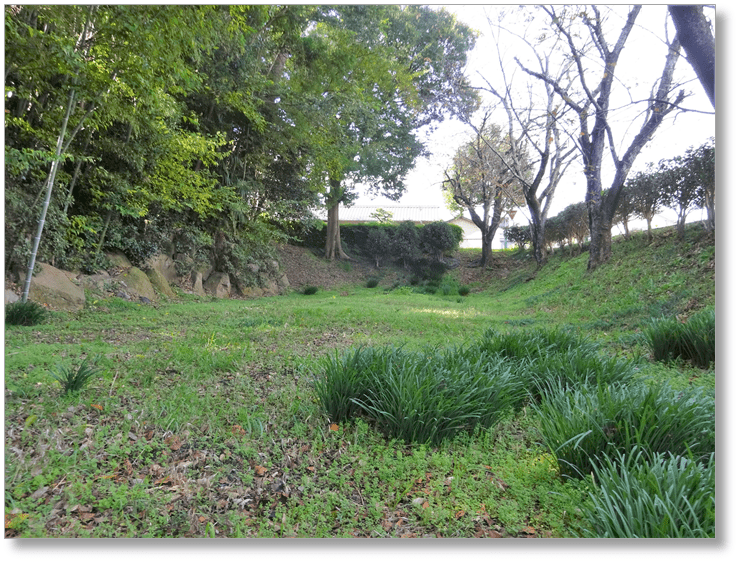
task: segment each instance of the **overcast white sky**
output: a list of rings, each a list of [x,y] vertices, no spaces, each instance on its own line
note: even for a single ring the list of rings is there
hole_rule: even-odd
[[[428,144],[433,156],[429,159],[421,159],[407,177],[407,192],[397,203],[378,197],[361,196],[354,205],[437,205],[441,207],[445,205],[440,185],[444,171],[457,147],[462,144],[469,133],[468,127],[456,121],[447,121],[441,125]],[[640,86],[648,90],[660,74],[666,55],[666,49],[660,40],[664,35],[666,5],[656,6],[644,6],[637,20],[638,28],[632,32],[617,69],[617,77],[635,89]],[[644,149],[635,163],[634,170],[642,169],[648,163],[682,154],[691,146],[698,147],[715,134],[715,120],[713,115],[682,113],[676,117],[671,116],[661,125],[654,138]],[[493,5],[446,5],[447,10],[454,12],[461,21],[480,32],[474,51],[468,57],[468,74],[474,86],[483,86],[485,77],[496,87],[501,86],[496,81],[497,54],[491,36],[486,14],[496,17],[498,7]],[[557,189],[550,216],[554,215],[570,204],[585,200],[585,185],[581,162],[579,158],[570,168],[570,172]],[[694,92],[684,105],[702,111],[713,112],[712,107],[688,63],[683,58],[677,72],[684,78],[692,80],[685,89]],[[624,136],[624,142],[630,142],[641,122],[637,121]],[[604,188],[610,184],[609,173],[603,173]],[[625,12],[629,6],[613,6]],[[603,161],[611,161],[607,153]]]

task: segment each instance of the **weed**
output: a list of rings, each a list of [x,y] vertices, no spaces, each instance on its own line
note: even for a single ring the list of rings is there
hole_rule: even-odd
[[[5,306],[5,323],[8,325],[14,325],[31,326],[40,324],[46,321],[48,314],[45,308],[41,305],[32,301],[17,301]]]
[[[459,295],[465,297],[463,296],[468,296],[470,293],[470,287],[466,285],[463,285],[459,287],[458,292]]]
[[[378,286],[379,282],[380,281],[376,278],[370,278],[366,283],[366,287],[369,288],[374,288]]]
[[[317,293],[318,291],[318,287],[314,286],[307,286],[302,291],[304,295],[312,295]]]
[[[89,382],[93,377],[101,373],[101,369],[89,364],[89,356],[77,367],[56,366],[51,372],[51,376],[61,384],[63,394],[78,392],[82,390]],[[94,359],[99,359],[99,356]]]

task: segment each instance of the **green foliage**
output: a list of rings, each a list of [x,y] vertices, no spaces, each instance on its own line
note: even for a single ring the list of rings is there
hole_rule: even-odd
[[[409,266],[421,258],[420,237],[419,228],[414,225],[411,221],[403,221],[395,231],[390,245],[391,253],[394,257],[402,262],[405,268],[409,268]]]
[[[589,526],[584,529],[584,536],[603,538],[715,538],[715,457],[712,453],[706,461],[696,462],[687,457],[668,453],[645,454],[640,448],[635,447],[629,451],[616,455],[615,459],[604,459],[602,466],[594,466],[594,477],[598,484],[598,492],[590,494],[590,501],[584,505],[584,517]]]
[[[63,394],[74,393],[81,391],[89,382],[93,378],[101,373],[103,370],[89,363],[89,356],[78,367],[70,366],[57,366],[51,372],[51,376],[61,384]],[[100,357],[96,357],[93,362],[97,361]]]
[[[317,293],[318,291],[318,287],[314,286],[306,286],[301,292],[305,295],[313,295]]]
[[[388,233],[388,229],[382,228],[372,228],[369,232],[366,246],[368,254],[374,259],[376,267],[380,267],[384,257],[387,256],[390,246],[390,237]]]
[[[38,303],[31,301],[16,301],[16,302],[5,305],[5,325],[12,325],[31,326],[40,324],[46,321],[48,314],[45,308]]]
[[[520,248],[524,248],[526,245],[531,244],[531,229],[527,226],[510,226],[505,229],[506,238],[516,244]]]
[[[469,431],[478,426],[491,428],[508,414],[513,404],[518,401],[520,389],[510,364],[503,360],[492,362],[479,358],[470,360],[455,350],[425,354],[405,352],[397,348],[390,347],[381,349],[365,348],[348,352],[343,356],[335,355],[328,358],[315,386],[322,407],[332,421],[340,422],[357,415],[364,415],[376,422],[389,436],[417,443],[438,443],[463,431]]]
[[[669,362],[678,359],[683,359],[701,368],[709,368],[715,361],[715,309],[708,308],[691,316],[684,322],[676,318],[667,318],[653,319],[647,323],[643,330],[644,335],[652,351],[655,361]]]
[[[470,287],[466,285],[461,285],[458,290],[458,294],[461,296],[468,296],[470,293]]]
[[[367,288],[374,288],[378,286],[379,282],[380,281],[376,278],[371,278],[367,280],[366,285]]]
[[[557,389],[619,384],[626,383],[632,379],[636,371],[636,365],[632,362],[621,358],[604,356],[597,343],[586,339],[577,333],[560,328],[546,329],[520,330],[504,333],[491,329],[486,330],[481,338],[470,347],[470,352],[491,358],[500,356],[518,360],[520,369],[519,376],[526,387],[529,399],[538,402],[552,390]]]
[[[460,227],[441,221],[424,224],[420,232],[420,241],[425,252],[431,255],[435,260],[440,261],[445,253],[458,249],[463,233]]]
[[[568,386],[551,387],[547,389],[541,403],[535,407],[540,424],[543,443],[557,459],[562,474],[581,478],[589,472],[592,465],[601,466],[604,460],[638,447],[647,454],[668,452],[677,455],[692,455],[695,459],[707,458],[715,449],[715,399],[702,388],[677,391],[668,387],[648,386],[642,384],[622,385],[596,387]]]

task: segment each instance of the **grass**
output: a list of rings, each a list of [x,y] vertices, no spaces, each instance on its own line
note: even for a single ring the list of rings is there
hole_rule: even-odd
[[[652,248],[638,238],[615,244],[613,264],[586,275],[583,256],[555,256],[530,282],[531,260],[510,250],[501,257],[510,273],[505,279],[485,270],[467,297],[458,296],[458,284],[447,283],[449,294],[357,287],[341,292],[324,288],[309,298],[300,293],[254,300],[186,300],[154,307],[115,299],[100,301],[77,313],[52,313],[46,323],[35,326],[5,326],[6,537],[569,537],[602,532],[584,508],[601,491],[591,479],[564,478],[558,447],[545,445],[543,423],[537,408],[548,404],[547,386],[532,381],[550,379],[543,366],[557,356],[574,371],[548,390],[576,385],[581,394],[606,383],[670,389],[688,396],[695,386],[713,388],[714,372],[685,362],[655,363],[641,331],[648,317],[687,313],[715,304],[708,270],[712,246],[693,238],[690,246],[659,233]],[[500,362],[525,375],[531,395],[499,417],[421,443],[384,429],[393,412],[385,404],[410,389],[400,372],[390,371],[399,389],[378,386],[381,371],[359,372],[359,382],[376,391],[362,400],[345,402],[343,416],[328,415],[314,384],[332,360],[341,374],[367,361],[427,357],[416,370],[423,389],[437,372],[431,365],[458,365],[448,358],[487,344],[490,358],[510,333],[520,349]],[[82,358],[97,355],[100,372],[79,392],[63,394],[48,373],[56,364],[77,365]],[[608,383],[610,370],[596,371],[593,354],[614,365],[615,379]],[[658,414],[662,394],[655,391],[651,410]],[[386,350],[376,356],[358,354],[358,349]],[[416,426],[395,415],[395,423]],[[575,428],[564,441],[584,432]]]

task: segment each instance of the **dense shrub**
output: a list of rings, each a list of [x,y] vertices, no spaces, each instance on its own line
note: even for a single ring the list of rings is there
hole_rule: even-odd
[[[6,325],[13,325],[32,326],[45,322],[47,317],[47,311],[43,306],[35,302],[29,301],[18,301],[5,306],[5,321]]]
[[[378,279],[374,278],[370,278],[366,283],[366,287],[369,288],[373,288],[377,287],[379,283]]]
[[[420,239],[423,250],[427,253],[436,261],[441,261],[444,253],[458,249],[463,234],[461,228],[442,221],[438,221],[433,223],[425,224],[420,231]]]
[[[318,287],[314,286],[308,286],[303,289],[302,293],[305,295],[312,295],[317,293],[318,291]]]
[[[407,269],[414,263],[422,257],[420,242],[420,235],[419,230],[411,221],[404,221],[398,226],[393,235],[390,246],[392,256],[396,259],[402,262],[403,266]]]

